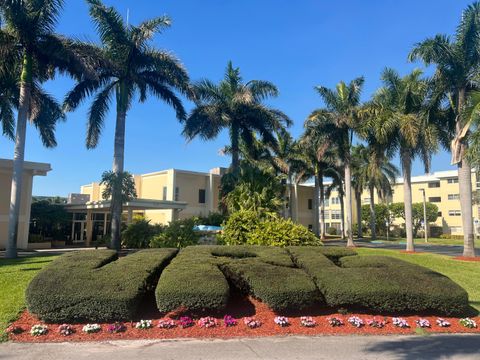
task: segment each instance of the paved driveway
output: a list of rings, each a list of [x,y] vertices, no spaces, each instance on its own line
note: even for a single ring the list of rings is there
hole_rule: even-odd
[[[42,360],[47,359],[71,359],[80,360],[84,359],[147,360],[157,359],[168,360],[180,359],[184,360],[201,359],[223,360],[236,359],[240,360],[261,359],[300,359],[304,360],[337,359],[380,359],[384,360],[429,359],[454,359],[459,360],[480,358],[480,335],[433,335],[429,336],[345,336],[261,338],[226,340],[133,341],[124,341],[93,343],[32,344],[8,343],[0,344],[0,359]]]

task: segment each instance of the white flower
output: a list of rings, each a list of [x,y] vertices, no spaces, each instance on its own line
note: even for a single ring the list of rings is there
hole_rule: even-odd
[[[82,331],[86,333],[93,333],[98,332],[101,330],[101,326],[99,324],[95,323],[93,324],[85,324],[87,325],[83,326]]]

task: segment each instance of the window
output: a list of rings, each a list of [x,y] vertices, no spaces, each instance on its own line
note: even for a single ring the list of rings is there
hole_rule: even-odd
[[[167,188],[165,185],[163,188],[163,195],[162,199],[165,200],[167,200]]]
[[[313,208],[313,201],[312,199],[308,199],[308,210],[312,210]]]
[[[331,219],[334,220],[341,220],[341,211],[339,210],[332,210],[331,213]]]
[[[462,233],[462,227],[450,227],[450,231],[452,234],[455,233]]]
[[[448,213],[449,216],[461,216],[461,211],[459,210],[449,210]]]
[[[198,200],[200,204],[204,204],[206,199],[206,190],[204,189],[199,189],[198,196]]]
[[[441,197],[429,197],[428,200],[429,202],[434,203],[440,203],[441,201]]]
[[[370,198],[364,198],[363,200],[363,204],[369,204],[370,202]]]
[[[179,201],[179,187],[175,187],[175,194],[174,199],[175,201]]]
[[[456,178],[448,178],[447,181],[448,184],[454,184],[458,183],[458,177],[454,177]]]
[[[459,194],[448,194],[448,200],[458,200],[459,198]]]
[[[438,217],[442,217],[442,213],[440,210],[437,214]]]
[[[312,224],[308,224],[308,230],[312,231],[313,229],[313,225]]]
[[[335,204],[337,205],[340,204],[340,198],[338,197],[332,197],[331,199],[331,203],[332,205]]]
[[[330,212],[327,210],[325,210],[324,213],[324,219],[328,220],[330,217]]]
[[[429,182],[428,185],[429,188],[438,188],[440,187],[440,183],[439,181],[437,182]]]

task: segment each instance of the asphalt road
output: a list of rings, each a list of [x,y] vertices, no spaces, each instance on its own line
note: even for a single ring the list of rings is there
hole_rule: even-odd
[[[44,344],[6,343],[0,344],[0,359],[42,360],[47,359],[71,359],[80,360],[85,359],[146,360],[156,359],[169,360],[180,359],[184,360],[203,359],[217,360],[284,359],[292,360],[327,359],[380,359],[385,360],[396,359],[452,359],[459,360],[480,358],[480,335],[431,335],[429,336],[345,336],[257,338],[226,340],[121,341],[94,343],[52,343]]]

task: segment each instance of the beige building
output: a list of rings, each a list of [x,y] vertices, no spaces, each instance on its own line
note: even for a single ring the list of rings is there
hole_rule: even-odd
[[[33,162],[24,162],[24,169],[21,198],[17,244],[18,248],[26,249],[28,245],[28,240],[32,194],[33,176],[46,176],[51,169],[50,164]],[[13,161],[6,159],[0,159],[0,250],[6,247],[8,235],[9,210],[11,190],[11,185],[13,169]]]
[[[218,211],[220,178],[225,169],[216,168],[206,173],[172,169],[134,176],[136,189],[138,198],[125,204],[125,221],[128,223],[136,213],[143,215],[154,223],[166,224],[173,220],[197,216],[205,216],[212,212]],[[435,203],[439,208],[439,217],[435,224],[431,224],[431,228],[435,226],[441,228],[441,233],[462,234],[457,171],[442,171],[427,175],[412,177],[412,198],[414,203],[423,201],[423,192],[419,189],[425,189],[427,202]],[[91,242],[105,235],[109,228],[109,201],[102,199],[102,186],[95,182],[81,187],[80,194],[71,194],[66,209],[72,213],[72,238],[74,242]],[[293,211],[294,220],[310,229],[314,226],[314,189],[312,184],[302,184],[297,187],[298,200]],[[325,228],[341,229],[341,200],[335,190],[325,201]],[[389,202],[403,202],[403,180],[399,179],[394,186],[393,198]],[[362,195],[362,205],[369,204],[369,194],[365,191]],[[477,189],[475,173],[472,173],[473,189]],[[355,201],[353,207],[354,224],[357,218]],[[478,218],[478,210],[475,206],[474,216]],[[397,219],[398,224],[402,219]]]

